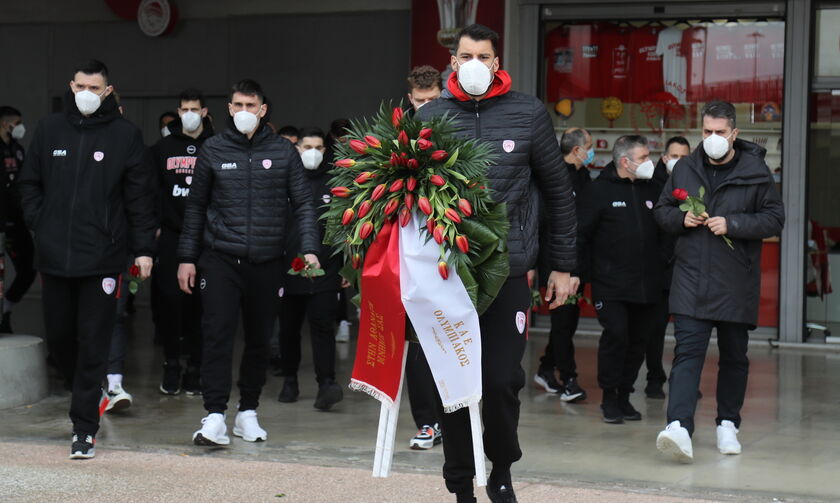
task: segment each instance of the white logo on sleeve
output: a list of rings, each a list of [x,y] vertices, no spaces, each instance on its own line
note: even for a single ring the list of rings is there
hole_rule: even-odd
[[[514,150],[515,146],[515,141],[511,140],[504,140],[502,146],[504,151],[508,153],[512,152]]]
[[[96,151],[95,153],[94,151],[93,157],[95,161],[100,162],[104,159],[104,153],[101,151]]]
[[[527,318],[525,313],[521,311],[516,313],[515,321],[517,328],[520,334],[523,334],[525,329],[526,323]]]
[[[323,194],[322,196],[322,200],[325,204],[329,204],[331,201],[331,194]]]
[[[278,297],[282,298],[283,296],[284,298],[284,288],[281,287],[278,291]]]
[[[203,290],[206,288],[207,283],[205,278],[202,278],[200,281],[200,289]]]
[[[648,209],[653,209],[654,205],[654,204],[651,200],[647,200],[646,203],[645,203]]]
[[[116,287],[116,280],[113,278],[104,278],[102,281],[102,288],[106,295],[111,295],[114,291]]]
[[[272,162],[270,159],[266,159],[262,161],[262,166],[266,169],[267,169],[271,168],[272,164]]]
[[[603,301],[596,301],[594,306],[595,308],[595,309],[600,311],[603,307]]]

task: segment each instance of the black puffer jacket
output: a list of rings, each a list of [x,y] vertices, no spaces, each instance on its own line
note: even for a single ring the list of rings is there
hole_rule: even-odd
[[[40,121],[33,138],[27,163],[22,172],[18,185],[27,226],[34,232],[38,269],[45,273],[63,277],[80,277],[116,273],[125,269],[129,251],[136,256],[152,256],[155,248],[154,237],[156,226],[154,215],[154,175],[145,161],[145,149],[139,129],[121,117],[114,97],[109,95],[94,114],[84,118],[76,107],[73,93],[68,90],[64,98],[64,112],[49,115]]]
[[[659,229],[653,215],[653,209],[662,189],[662,185],[654,180],[632,180],[618,176],[615,164],[611,162],[601,172],[598,178],[578,195],[578,211],[579,239],[581,254],[582,276],[593,283],[593,299],[643,303],[654,303],[661,300],[665,265],[661,251],[662,242]]]
[[[490,167],[487,174],[494,198],[507,204],[508,217],[511,225],[508,244],[512,277],[523,275],[536,264],[538,249],[538,212],[535,204],[531,204],[530,183],[533,177],[542,196],[551,226],[548,242],[551,270],[570,272],[575,269],[576,253],[576,229],[575,206],[568,172],[561,167],[562,156],[552,123],[544,105],[535,97],[511,91],[494,95],[492,88],[489,96],[479,101],[470,100],[461,92],[458,98],[453,92],[453,83],[457,90],[457,75],[453,73],[441,97],[422,106],[417,113],[419,119],[426,120],[446,114],[454,118],[460,134],[465,137],[480,138],[490,145],[497,156],[496,164]],[[510,87],[510,79],[506,73],[499,71],[493,85]]]
[[[765,149],[753,143],[737,139],[733,146],[741,152],[739,162],[733,170],[706,199],[707,213],[712,216],[724,216],[727,221],[727,234],[736,249],[730,249],[720,236],[716,236],[705,227],[686,229],[684,225],[685,214],[672,194],[674,188],[686,189],[690,195],[698,196],[700,186],[710,187],[704,167],[705,153],[701,145],[689,156],[679,161],[665,186],[655,210],[656,221],[667,232],[678,234],[675,251],[675,262],[670,297],[670,313],[689,316],[699,319],[744,323],[754,327],[757,323],[760,291],[760,257],[764,238],[781,234],[785,219],[783,205],[770,172],[764,161]]]
[[[300,155],[289,141],[275,134],[263,124],[250,140],[236,130],[230,119],[225,131],[205,141],[199,153],[185,210],[183,227],[178,252],[181,263],[196,263],[204,246],[229,255],[256,263],[265,262],[283,257],[286,234],[286,218],[292,206],[298,219],[303,253],[316,253],[320,250],[315,213],[309,187],[304,178]]]

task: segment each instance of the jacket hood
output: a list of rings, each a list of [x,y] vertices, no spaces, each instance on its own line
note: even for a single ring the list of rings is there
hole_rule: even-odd
[[[108,95],[102,102],[99,108],[90,116],[84,117],[78,109],[75,102],[75,94],[72,90],[68,89],[65,94],[63,100],[63,112],[70,122],[74,125],[79,125],[82,127],[89,127],[108,123],[116,119],[121,117],[117,103],[113,93]]]
[[[736,139],[733,146],[740,152],[740,157],[736,166],[732,173],[727,177],[727,181],[738,181],[742,182],[753,181],[764,181],[770,174],[764,161],[766,153],[766,149],[754,143],[744,140]],[[702,172],[706,155],[701,142],[689,157],[692,167],[697,171]]]
[[[169,130],[171,135],[177,137],[185,139],[192,140],[192,137],[183,132],[183,126],[180,118],[174,120],[167,125],[167,129]],[[203,129],[201,134],[196,139],[205,139],[210,137],[214,134],[212,122],[208,117],[204,117],[202,120]]]
[[[498,70],[494,75],[494,79],[487,94],[483,99],[485,99],[506,94],[511,90],[512,80],[509,74],[503,70]],[[441,97],[446,98],[454,98],[460,101],[469,101],[475,99],[462,90],[457,79],[457,72],[452,72],[447,81],[446,89]]]

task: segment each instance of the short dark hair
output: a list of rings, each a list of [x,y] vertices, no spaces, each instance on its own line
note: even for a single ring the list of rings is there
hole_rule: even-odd
[[[442,90],[441,73],[434,68],[428,65],[424,65],[413,68],[407,78],[409,93],[415,89],[430,89],[436,87],[440,90]]]
[[[315,127],[305,127],[300,130],[298,135],[299,141],[306,137],[320,137],[322,140],[325,139],[325,135],[323,131],[319,128]]]
[[[583,147],[586,142],[586,137],[590,135],[587,130],[582,128],[572,128],[563,133],[560,142],[561,153],[564,155],[568,155],[572,151],[574,147],[578,146]]]
[[[101,61],[94,59],[90,59],[77,66],[74,70],[73,75],[80,72],[87,75],[101,74],[107,85],[109,77],[108,67]]]
[[[340,118],[332,121],[330,128],[330,135],[337,138],[342,137],[348,134],[346,130],[352,126],[349,120],[345,118]]]
[[[162,128],[163,126],[163,122],[165,118],[169,118],[178,119],[179,117],[177,114],[171,111],[167,111],[163,113],[162,113],[159,118],[159,124]]]
[[[498,33],[486,26],[479,24],[473,24],[462,29],[457,36],[455,50],[459,45],[461,39],[466,36],[476,41],[480,41],[489,40],[492,45],[494,56],[498,56],[498,43],[499,37]]]
[[[257,96],[262,103],[265,103],[265,95],[260,85],[255,81],[251,79],[243,79],[232,86],[230,94],[230,100],[232,101],[234,93],[239,93],[248,96]]]
[[[717,100],[706,103],[701,112],[701,117],[706,117],[706,116],[717,119],[722,118],[728,119],[732,129],[736,128],[736,109],[731,103],[720,100]]]
[[[206,101],[204,95],[197,89],[193,88],[189,88],[184,90],[179,94],[178,101],[179,108],[184,101],[199,101],[201,108],[206,108]]]
[[[23,117],[20,111],[10,106],[0,106],[0,120],[6,119],[8,117]]]
[[[673,144],[677,144],[682,145],[690,149],[691,147],[689,141],[685,137],[681,136],[675,136],[668,139],[665,145],[665,151],[667,151],[669,147]]]
[[[618,166],[619,162],[622,157],[629,157],[629,152],[638,147],[647,147],[648,143],[646,137],[639,135],[624,135],[617,139],[613,147],[612,155],[614,163]]]
[[[290,125],[285,125],[277,130],[277,134],[283,136],[300,136],[300,130],[294,126]]]

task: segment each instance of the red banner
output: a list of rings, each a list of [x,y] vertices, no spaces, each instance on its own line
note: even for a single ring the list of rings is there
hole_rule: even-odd
[[[406,314],[401,300],[399,234],[394,224],[387,221],[369,248],[365,260],[361,282],[361,313],[357,351],[351,381],[351,388],[368,393],[380,401],[392,403],[396,400],[401,382],[405,337],[405,324]]]

